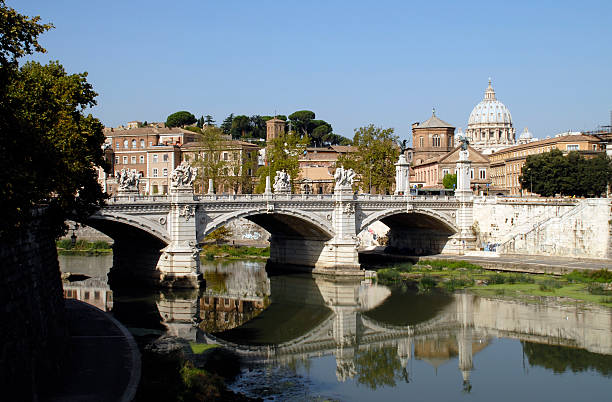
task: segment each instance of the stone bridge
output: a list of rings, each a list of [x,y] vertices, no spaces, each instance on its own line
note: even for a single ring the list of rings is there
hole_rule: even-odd
[[[378,220],[390,227],[389,239],[392,246],[399,238],[404,249],[409,239],[407,248],[432,253],[456,253],[475,247],[472,231],[472,194],[457,197],[435,196],[373,195],[356,195],[351,191],[337,191],[331,195],[278,194],[274,193],[237,195],[193,195],[193,188],[171,188],[170,196],[150,196],[128,195],[114,197],[86,223],[115,239],[115,266],[141,264],[157,257],[155,279],[169,286],[195,286],[199,273],[199,246],[208,234],[235,219],[244,218],[258,224],[271,234],[269,263],[284,267],[309,267],[316,272],[339,274],[360,274],[358,256],[358,234]],[[119,261],[126,255],[130,256],[129,262]],[[161,256],[151,250],[161,250]]]

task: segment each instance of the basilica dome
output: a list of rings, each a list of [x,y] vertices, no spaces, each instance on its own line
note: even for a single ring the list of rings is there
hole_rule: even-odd
[[[487,154],[515,144],[515,130],[513,127],[511,115],[509,110],[503,103],[496,99],[496,95],[489,78],[489,84],[485,91],[484,99],[474,107],[469,117],[466,134],[475,148]]]

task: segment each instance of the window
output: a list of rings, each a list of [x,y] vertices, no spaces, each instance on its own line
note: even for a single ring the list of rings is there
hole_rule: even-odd
[[[419,137],[419,146],[422,147],[424,146],[424,141],[423,137]]]
[[[136,148],[137,144],[137,142],[134,138],[131,143],[132,143],[132,148]]]
[[[248,176],[252,176],[252,169],[250,168],[248,168],[247,173]]]
[[[432,142],[432,146],[435,147],[440,147],[440,138],[437,134],[433,136]]]
[[[145,162],[144,159],[144,155],[142,155],[139,157],[139,161],[141,164]]]
[[[485,180],[486,178],[486,169],[484,168],[480,168],[479,171],[479,179],[481,180]]]
[[[158,156],[157,154],[153,154],[153,162],[156,163],[158,162]]]
[[[150,147],[153,146],[153,141],[149,141],[149,145]]]
[[[223,154],[223,160],[226,161],[228,160],[228,154],[229,153],[225,152]]]
[[[168,170],[167,168],[163,168],[163,177],[167,177],[168,175]]]
[[[120,147],[120,143],[118,140],[116,143],[116,149],[119,149]]]
[[[577,144],[567,144],[566,146],[566,150],[569,151],[578,151],[579,149],[579,145]]]
[[[120,163],[119,158],[119,156],[115,156],[115,164],[119,164]]]
[[[131,156],[131,163],[136,163],[136,156]]]
[[[123,146],[124,148],[128,148],[128,141],[127,139],[123,141]]]
[[[597,145],[595,144],[592,145],[593,151],[596,151],[597,149]]]
[[[127,156],[123,156],[123,164],[128,164],[128,158]]]
[[[152,190],[153,194],[157,194],[158,192],[158,186],[159,185],[155,184],[152,186]]]
[[[163,154],[162,158],[163,162],[168,162],[168,154]]]
[[[450,170],[448,169],[443,169],[442,171],[442,175],[443,177],[449,174],[450,174]]]
[[[474,180],[472,179],[474,179],[474,170],[472,167],[470,170],[470,179]]]
[[[157,168],[153,168],[153,177],[158,177],[158,170]]]
[[[145,142],[142,138],[140,141],[140,147],[143,148],[145,147]]]

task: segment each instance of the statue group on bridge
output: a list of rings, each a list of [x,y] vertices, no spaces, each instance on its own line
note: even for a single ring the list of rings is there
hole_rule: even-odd
[[[291,192],[290,176],[284,169],[280,171],[276,171],[276,177],[275,175],[273,187],[275,192],[285,193],[287,192]]]
[[[120,191],[137,191],[141,174],[134,169],[125,169],[125,168],[116,174],[116,176]]]
[[[335,189],[352,189],[353,182],[356,175],[355,171],[351,168],[345,169],[341,166],[336,169],[334,176],[335,182],[336,182]]]
[[[171,187],[191,187],[197,175],[197,170],[191,166],[187,161],[184,161],[172,171],[171,176]]]

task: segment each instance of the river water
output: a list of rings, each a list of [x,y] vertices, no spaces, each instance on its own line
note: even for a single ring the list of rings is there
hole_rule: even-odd
[[[242,358],[242,373],[229,387],[250,396],[279,400],[391,401],[395,400],[546,401],[612,400],[612,311],[603,307],[559,302],[550,299],[536,303],[480,297],[465,292],[420,294],[406,287],[388,287],[357,280],[336,281],[325,277],[305,275],[269,275],[261,262],[240,261],[210,264],[202,267],[207,287],[198,291],[170,291],[109,288],[105,276],[112,264],[112,256],[86,257],[59,257],[62,271],[87,275],[88,279],[64,283],[65,297],[78,298],[110,312],[136,335],[167,334],[181,337],[192,343],[216,343],[234,351]]]

